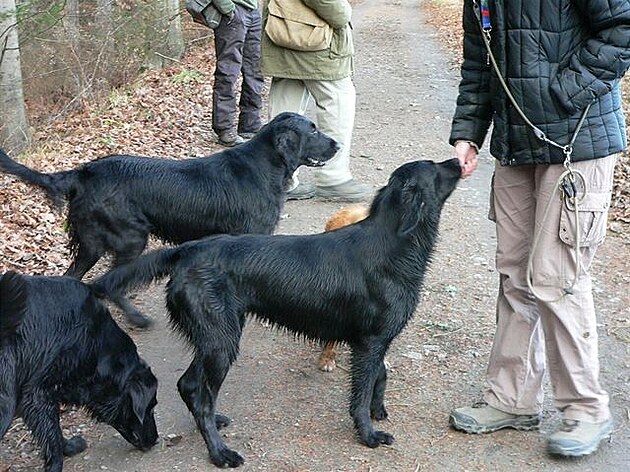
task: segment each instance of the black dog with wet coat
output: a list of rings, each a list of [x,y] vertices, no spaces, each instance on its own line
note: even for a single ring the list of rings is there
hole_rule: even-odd
[[[66,274],[80,279],[107,253],[114,254],[114,266],[134,260],[145,249],[150,233],[165,242],[180,243],[215,234],[271,234],[277,225],[284,202],[287,182],[299,166],[320,166],[335,155],[340,147],[336,141],[318,131],[309,119],[295,113],[282,113],[267,124],[249,142],[207,157],[183,160],[173,160],[124,155],[114,155],[87,163],[76,169],[48,174],[37,172],[14,161],[0,149],[0,170],[14,175],[28,183],[43,187],[54,202],[68,201],[68,220],[74,259]],[[124,311],[132,325],[143,327],[151,323],[124,296],[114,300]]]
[[[105,305],[93,295],[89,287],[74,278],[62,277],[24,276],[11,271],[0,275],[0,439],[4,436],[15,417],[22,417],[41,449],[47,472],[61,472],[63,467],[63,455],[72,456],[84,450],[88,446],[81,436],[64,439],[59,422],[60,404],[83,406],[95,419],[113,426],[124,438],[138,449],[147,450],[155,444],[158,436],[153,410],[156,404],[157,380],[147,365],[138,355],[136,347],[130,337],[115,323]]]
[[[250,314],[315,340],[347,342],[352,350],[350,411],[359,440],[371,448],[394,442],[392,434],[374,430],[371,419],[381,420],[388,416],[384,403],[386,372],[383,361],[391,342],[408,323],[419,301],[419,293],[438,233],[438,225],[443,205],[456,186],[461,173],[458,159],[441,162],[417,161],[403,165],[392,174],[387,185],[378,192],[364,221],[329,232],[303,236],[275,235],[216,236],[149,253],[130,264],[116,268],[95,282],[95,288],[107,295],[148,283],[157,278],[170,275],[167,287],[167,306],[171,322],[194,348],[194,360],[178,382],[179,392],[194,417],[215,465],[235,467],[243,463],[242,457],[225,445],[216,429],[226,421],[215,416],[215,406],[220,387],[238,353],[239,343],[246,316]]]

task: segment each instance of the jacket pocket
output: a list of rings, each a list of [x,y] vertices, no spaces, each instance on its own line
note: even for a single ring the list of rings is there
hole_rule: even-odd
[[[608,211],[611,197],[610,193],[591,193],[585,195],[582,201],[578,203],[579,236],[580,242],[580,247],[595,247],[602,243],[606,234]],[[576,212],[574,208],[568,207],[565,201],[562,206],[560,219],[559,234],[560,239],[566,244],[572,247],[576,246]]]
[[[330,58],[338,58],[350,56],[354,55],[354,49],[350,24],[342,28],[335,29],[333,33],[330,49]]]

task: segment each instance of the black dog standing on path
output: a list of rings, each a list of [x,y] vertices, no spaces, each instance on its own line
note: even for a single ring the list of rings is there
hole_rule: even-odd
[[[441,162],[419,161],[406,164],[396,170],[375,198],[366,220],[329,232],[307,236],[263,235],[216,236],[152,252],[127,265],[116,268],[95,282],[94,288],[107,294],[149,283],[156,278],[171,275],[167,287],[167,306],[171,322],[194,348],[194,359],[178,383],[179,392],[194,417],[215,465],[235,467],[243,463],[242,457],[225,445],[216,428],[228,423],[227,418],[216,415],[215,409],[220,387],[237,355],[246,315],[250,314],[315,340],[347,342],[352,351],[350,412],[360,441],[370,447],[393,443],[392,434],[374,430],[371,419],[381,420],[387,417],[384,401],[386,372],[383,361],[391,342],[408,323],[419,301],[419,293],[438,233],[438,225],[443,205],[462,175],[458,159]]]
[[[67,198],[71,248],[75,257],[65,275],[81,279],[106,253],[114,254],[114,266],[134,260],[145,249],[150,233],[169,243],[180,243],[215,234],[239,234],[244,233],[271,234],[277,225],[284,202],[286,184],[299,166],[320,166],[335,155],[339,148],[338,142],[318,131],[310,120],[295,113],[282,113],[265,126],[249,142],[204,158],[181,160],[173,160],[123,155],[110,156],[87,163],[77,169],[46,174],[35,171],[16,162],[0,149],[0,170],[14,175],[24,181],[44,188],[52,201],[59,204]],[[132,324],[141,327],[151,323],[123,296],[112,300],[121,307]]]
[[[94,297],[89,287],[74,278],[65,277],[23,276],[11,271],[0,276],[0,439],[5,435],[14,417],[21,416],[41,448],[46,472],[61,472],[63,467],[63,455],[70,456],[82,451],[88,446],[81,436],[64,439],[59,422],[59,404],[82,406],[96,419],[112,426],[129,442],[138,449],[147,450],[155,444],[158,436],[153,410],[156,404],[157,380],[147,365],[139,356],[132,340],[114,321],[103,303]]]

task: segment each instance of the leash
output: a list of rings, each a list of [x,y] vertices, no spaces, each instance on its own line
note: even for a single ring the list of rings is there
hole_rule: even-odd
[[[554,299],[545,298],[536,289],[533,282],[533,259],[538,249],[539,242],[542,232],[542,225],[535,233],[531,251],[528,258],[526,276],[528,287],[535,297],[544,302],[551,303],[559,301],[565,296],[573,293],[573,289],[584,269],[580,249],[579,212],[579,205],[584,200],[586,193],[586,182],[583,174],[571,168],[571,158],[577,136],[583,125],[591,106],[590,102],[585,108],[570,140],[566,145],[562,145],[547,137],[545,133],[532,123],[518,104],[501,74],[490,44],[492,27],[488,0],[473,0],[473,9],[481,29],[481,36],[487,50],[488,64],[492,64],[493,68],[502,87],[511,103],[524,122],[530,127],[536,138],[551,146],[561,149],[565,158],[563,163],[565,170],[557,179],[550,198],[545,208],[542,221],[546,221],[553,201],[553,196],[560,188],[562,189],[561,198],[567,209],[575,213],[575,225],[574,229],[575,247],[575,254],[574,258],[576,270],[575,276],[569,286],[562,289],[560,296]],[[579,187],[584,190],[579,196]]]

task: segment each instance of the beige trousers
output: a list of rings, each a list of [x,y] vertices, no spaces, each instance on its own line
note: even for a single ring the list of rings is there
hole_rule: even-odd
[[[340,143],[341,148],[335,156],[322,167],[317,169],[314,173],[315,184],[319,186],[331,186],[345,183],[352,179],[350,168],[350,149],[354,124],[356,100],[356,92],[351,77],[338,80],[304,80],[281,78],[272,78],[269,95],[269,114],[271,119],[281,112],[287,111],[305,114],[312,97],[316,107],[316,122],[319,129]],[[294,183],[293,188],[298,184],[297,171],[294,175]]]
[[[572,164],[572,168],[582,174],[587,186],[585,195],[579,206],[580,253],[584,270],[579,271],[576,280],[575,247],[575,213],[560,199],[560,191],[553,191],[558,178],[565,170],[564,165],[545,165],[514,167],[503,167],[497,163],[493,179],[490,216],[496,223],[497,239],[496,266],[500,276],[499,293],[497,301],[497,326],[487,372],[484,398],[489,405],[511,414],[535,414],[543,409],[543,379],[546,358],[554,397],[554,406],[563,412],[563,418],[593,422],[604,421],[610,417],[608,394],[601,388],[599,379],[598,338],[591,280],[588,271],[596,251],[605,237],[608,209],[611,197],[613,173],[617,155]],[[533,296],[527,285],[526,268],[535,235],[534,231],[543,231],[533,258],[533,290],[547,302]],[[571,293],[561,297],[562,289],[574,283]],[[552,204],[546,220],[542,216],[551,198]]]

